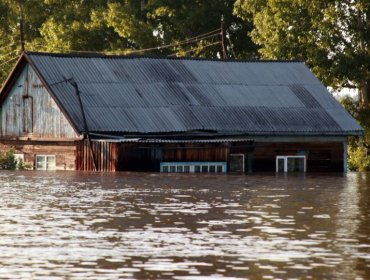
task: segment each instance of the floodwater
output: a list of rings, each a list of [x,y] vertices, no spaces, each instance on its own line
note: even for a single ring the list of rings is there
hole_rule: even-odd
[[[138,173],[104,174],[68,173],[43,173],[31,172],[0,172],[0,279],[180,279],[184,280],[225,279],[370,279],[370,173],[351,173],[346,176],[334,175],[279,176],[271,175],[238,176],[228,175],[182,175]]]

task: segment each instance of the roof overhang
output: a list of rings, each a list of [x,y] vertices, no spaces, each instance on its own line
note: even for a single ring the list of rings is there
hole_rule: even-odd
[[[91,141],[99,142],[103,142],[124,143],[132,143],[155,144],[194,144],[213,144],[234,143],[253,143],[254,141],[253,139],[247,138],[231,138],[209,139],[170,139],[152,138],[148,139],[142,138],[124,138],[120,139],[95,139]]]

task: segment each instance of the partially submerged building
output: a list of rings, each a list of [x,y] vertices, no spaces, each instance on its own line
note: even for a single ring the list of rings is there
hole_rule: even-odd
[[[34,169],[49,170],[147,171],[176,172],[242,172],[265,171],[269,172],[312,171],[329,171],[342,172],[346,170],[346,149],[347,137],[361,135],[363,130],[302,62],[266,61],[229,61],[177,58],[164,58],[82,55],[69,55],[45,53],[23,53],[1,90],[0,101],[0,149],[15,148],[17,157],[32,165]]]

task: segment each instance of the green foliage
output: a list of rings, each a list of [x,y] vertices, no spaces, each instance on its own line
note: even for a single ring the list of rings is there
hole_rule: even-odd
[[[4,152],[0,153],[0,169],[3,170],[16,170],[14,169],[23,170],[28,170],[32,169],[32,165],[27,163],[24,163],[23,160],[17,160],[15,157],[15,152],[14,148],[12,148]]]
[[[14,149],[11,149],[5,152],[1,153],[0,154],[0,169],[5,170],[12,170],[16,169],[17,164],[17,160],[15,158],[14,153]]]
[[[358,137],[350,137],[348,143],[348,166],[349,170],[356,171],[370,171],[370,158],[368,155],[370,147],[370,110],[361,106],[359,102],[354,100],[349,97],[341,99],[341,103],[346,109],[359,123],[364,129],[364,136],[360,138]]]
[[[89,0],[0,0],[0,81],[3,82],[13,66],[20,51],[19,42],[19,18],[22,13],[24,20],[26,50],[33,51],[65,52],[74,51],[98,51],[110,53],[130,53],[130,50],[137,50],[149,48],[154,48],[144,53],[136,52],[140,54],[157,55],[180,55],[216,58],[221,51],[221,44],[213,44],[220,41],[220,34],[198,41],[169,48],[156,49],[156,47],[176,43],[220,28],[221,14],[225,19],[225,25],[229,30],[230,41],[232,45],[233,55],[238,58],[252,58],[258,56],[257,48],[248,35],[252,28],[251,21],[241,19],[233,14],[234,0],[229,1],[219,0],[206,1],[192,0]]]
[[[148,48],[154,49],[144,54],[177,55],[200,56],[212,58],[216,58],[221,49],[220,44],[212,44],[220,41],[220,34],[205,38],[199,41],[164,49],[156,49],[155,47],[176,43],[220,28],[222,14],[225,19],[225,26],[229,28],[229,34],[234,56],[239,58],[254,57],[258,55],[256,46],[251,40],[247,33],[252,29],[251,21],[244,21],[233,14],[234,1],[216,0],[211,1],[185,0],[95,0],[0,0],[0,8],[2,12],[0,16],[0,64],[4,62],[0,75],[3,81],[13,63],[6,63],[8,59],[16,57],[20,50],[19,45],[19,17],[23,14],[26,45],[27,50],[58,52],[79,51],[99,51],[113,53],[119,53]]]
[[[362,138],[363,143],[361,145],[364,145],[365,148],[369,148],[370,150],[370,109],[362,107],[359,101],[356,101],[349,97],[346,97],[342,99],[341,98],[340,102],[346,109],[358,122],[364,129],[364,135]],[[356,147],[360,145],[359,142],[361,140],[358,138],[353,138],[353,137],[349,139],[349,144]]]
[[[28,163],[24,163],[24,162],[21,158],[18,162],[17,160],[17,164],[16,169],[21,170],[30,170],[32,169],[32,165]]]
[[[352,171],[369,171],[370,169],[370,158],[368,155],[368,150],[366,147],[362,146],[351,146],[351,144],[348,148],[348,160],[347,165],[348,163],[348,169]]]
[[[351,1],[333,0],[324,1],[320,0],[236,0],[234,13],[244,20],[253,19],[254,28],[251,34],[253,41],[260,46],[259,51],[264,58],[279,59],[296,59],[304,61],[325,84],[337,88],[344,86],[354,86],[359,89],[361,103],[367,107],[370,95],[370,31],[369,27],[370,9],[370,0],[355,0]]]

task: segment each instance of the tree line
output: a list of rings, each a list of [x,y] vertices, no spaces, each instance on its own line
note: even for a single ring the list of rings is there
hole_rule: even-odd
[[[24,40],[26,50],[33,51],[62,52],[88,51],[112,54],[137,54],[171,56],[186,56],[212,58],[220,58],[222,52],[220,34],[221,16],[224,20],[225,34],[229,57],[237,59],[264,59],[303,60],[325,85],[337,89],[345,87],[358,89],[358,110],[369,110],[370,94],[370,0],[189,0],[0,0],[0,81],[4,81],[20,52],[20,23],[23,18]]]

